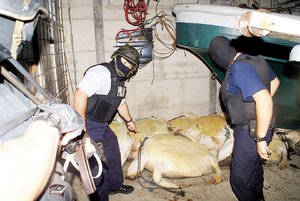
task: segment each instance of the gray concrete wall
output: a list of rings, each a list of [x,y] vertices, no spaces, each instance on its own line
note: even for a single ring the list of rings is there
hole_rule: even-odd
[[[210,113],[209,108],[215,108],[210,105],[216,100],[210,100],[210,73],[203,63],[192,54],[184,50],[177,48],[173,55],[163,60],[154,60],[138,71],[136,76],[126,84],[128,91],[126,100],[131,110],[132,116],[136,119],[153,116],[168,119],[172,118],[185,113],[192,112],[198,115],[205,115]],[[81,80],[83,72],[91,65],[96,63],[95,31],[94,26],[93,0],[80,1],[74,0],[63,0],[64,22],[64,26],[66,42],[66,54],[68,61],[70,71],[71,79],[70,85],[75,89],[77,83]],[[104,40],[104,55],[105,61],[110,61],[110,55],[117,49],[113,47],[116,45],[115,37],[116,33],[122,29],[134,29],[135,27],[126,22],[124,16],[123,1],[117,0],[109,0],[107,1],[102,1]],[[172,6],[177,3],[195,3],[200,2],[195,0],[191,1],[161,1],[158,7],[158,11],[162,10],[170,15]],[[171,43],[173,42],[167,31],[164,29],[159,31],[159,37],[166,42]],[[150,1],[147,19],[155,15],[155,11],[156,1]],[[154,37],[154,50],[161,52],[167,51]],[[171,21],[175,21],[175,17],[171,17]],[[216,107],[219,110],[218,104]],[[208,3],[210,1],[203,1]]]

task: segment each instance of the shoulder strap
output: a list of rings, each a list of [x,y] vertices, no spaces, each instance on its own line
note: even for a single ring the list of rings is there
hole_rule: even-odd
[[[244,54],[243,54],[236,59],[235,62],[245,62],[250,63],[252,67],[254,67],[256,71],[260,78],[263,82],[269,91],[270,91],[270,71],[269,73],[270,68],[269,64],[266,61],[262,56],[252,56]]]
[[[105,63],[96,64],[91,66],[87,69],[86,70],[83,75],[84,77],[88,70],[89,70],[94,67],[101,65],[106,67],[110,72],[111,74],[111,78],[114,79],[114,78],[116,79],[118,78],[116,73],[114,69],[115,68],[112,68],[110,63],[104,62]]]
[[[93,65],[86,69],[86,70],[83,74],[84,77],[85,75],[86,74],[89,69],[90,71],[90,69],[100,65],[104,66],[109,70],[110,70],[109,66],[111,66],[107,63],[99,63],[101,64],[97,64]]]

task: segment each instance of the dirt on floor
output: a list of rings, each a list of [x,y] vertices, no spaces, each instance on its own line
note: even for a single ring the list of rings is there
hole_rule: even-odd
[[[151,172],[147,171],[143,171],[142,176],[138,179],[132,181],[128,180],[125,180],[125,184],[134,186],[135,190],[133,193],[126,195],[120,194],[110,195],[110,201],[185,201],[216,201],[220,200],[225,201],[237,201],[231,189],[229,181],[230,169],[228,165],[220,166],[223,174],[223,182],[217,185],[210,184],[210,180],[213,175],[213,173],[201,177],[178,179],[173,179],[171,180],[184,187],[180,190],[166,190],[152,184],[151,179]],[[264,193],[266,201],[300,201],[300,157],[296,155],[292,155],[287,168],[281,170],[276,166],[264,166],[264,176],[265,180],[264,185]],[[78,196],[78,201],[87,201],[88,199],[82,194]],[[130,162],[126,162],[123,168],[124,174],[126,173],[129,163]]]

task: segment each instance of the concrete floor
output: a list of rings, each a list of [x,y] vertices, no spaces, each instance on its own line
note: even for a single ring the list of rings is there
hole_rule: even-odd
[[[215,200],[233,201],[237,200],[232,192],[229,181],[229,177],[230,171],[229,166],[221,166],[224,181],[216,186],[209,183],[213,173],[201,177],[178,179],[173,179],[171,180],[184,187],[179,192],[179,190],[171,192],[151,184],[147,181],[151,181],[151,172],[145,170],[142,174],[146,181],[140,178],[139,180],[125,180],[125,184],[133,185],[135,189],[133,193],[126,195],[118,194],[114,195],[110,195],[110,201],[188,201],[217,201]],[[292,155],[289,165],[286,169],[279,170],[277,166],[264,166],[265,174],[264,173],[265,180],[264,191],[266,201],[296,201],[300,200],[300,193],[299,189],[300,183],[300,157],[296,155]],[[79,187],[81,193],[77,194],[78,198],[77,201],[88,201],[88,198]],[[126,172],[129,164],[127,161],[123,167],[124,175]]]

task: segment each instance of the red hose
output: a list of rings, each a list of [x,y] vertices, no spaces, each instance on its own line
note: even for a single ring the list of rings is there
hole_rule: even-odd
[[[123,38],[128,38],[129,42],[131,40],[133,36],[132,35],[133,33],[143,29],[140,28],[135,29],[129,30],[123,29],[116,34],[115,39],[118,43],[120,39],[121,40],[124,39],[119,36],[122,35],[122,34],[126,36]]]
[[[146,4],[144,0],[139,0],[137,1],[139,2],[135,3],[136,0],[124,0],[124,2],[123,9],[124,7],[126,21],[130,24],[135,26],[139,26],[140,25],[145,21],[147,12],[147,8]]]

